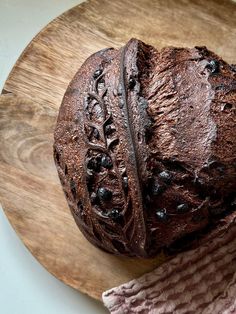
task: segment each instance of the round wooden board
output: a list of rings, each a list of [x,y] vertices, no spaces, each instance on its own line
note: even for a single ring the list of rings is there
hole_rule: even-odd
[[[162,261],[162,257],[146,261],[112,256],[95,248],[86,241],[76,226],[70,213],[60,186],[52,156],[53,129],[55,125],[57,112],[67,85],[83,61],[92,53],[106,47],[120,47],[131,37],[136,37],[159,48],[167,45],[186,46],[205,45],[220,55],[228,62],[236,63],[236,4],[230,1],[172,0],[162,0],[150,1],[146,0],[128,1],[91,0],[68,11],[52,22],[37,35],[24,51],[10,74],[0,97],[0,137],[1,141],[0,164],[0,195],[4,210],[11,223],[25,244],[36,258],[53,274],[67,284],[99,300],[103,291],[140,275],[156,267]]]

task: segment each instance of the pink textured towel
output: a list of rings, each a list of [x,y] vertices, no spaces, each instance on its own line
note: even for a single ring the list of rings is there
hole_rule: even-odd
[[[171,260],[165,263],[152,272],[103,293],[103,302],[112,314],[130,314],[134,313],[145,314],[159,314],[163,313],[167,314],[181,314],[185,313],[192,314],[223,314],[236,313],[236,225],[234,222],[229,228],[213,239],[209,239],[205,244],[198,248],[178,255]]]

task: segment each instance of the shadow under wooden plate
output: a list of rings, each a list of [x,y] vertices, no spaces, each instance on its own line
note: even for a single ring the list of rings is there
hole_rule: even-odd
[[[67,206],[57,175],[52,156],[53,131],[59,106],[66,88],[78,68],[89,55],[106,47],[120,47],[131,37],[136,37],[159,48],[167,45],[186,46],[205,45],[220,55],[228,62],[236,63],[236,4],[230,1],[172,0],[162,0],[150,1],[146,0],[128,1],[91,0],[73,8],[56,19],[43,29],[26,48],[10,74],[0,97],[0,135],[1,141],[0,164],[0,197],[5,213],[22,240],[36,258],[54,275],[67,284],[99,300],[103,291],[120,284],[153,269],[163,261],[163,256],[149,260],[144,260],[116,257],[98,250],[85,240],[75,224]]]

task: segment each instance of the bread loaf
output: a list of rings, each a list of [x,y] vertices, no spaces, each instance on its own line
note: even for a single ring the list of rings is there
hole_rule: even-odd
[[[105,49],[90,56],[81,67],[69,85],[62,102],[55,131],[54,156],[57,169],[68,203],[75,220],[85,237],[96,246],[111,253],[129,256],[147,257],[154,256],[161,248],[177,249],[193,244],[213,230],[225,225],[236,213],[236,67],[228,64],[205,47],[196,47],[191,49],[170,47],[158,50],[136,39],[132,39],[121,49]]]

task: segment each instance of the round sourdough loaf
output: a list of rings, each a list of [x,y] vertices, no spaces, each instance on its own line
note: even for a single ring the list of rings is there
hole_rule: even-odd
[[[205,47],[196,47],[192,49],[168,47],[158,51],[153,47],[133,38],[121,49],[105,49],[96,53],[88,58],[79,70],[69,85],[62,102],[55,131],[54,158],[62,185],[71,211],[78,226],[87,239],[97,246],[111,253],[130,256],[147,257],[155,255],[162,248],[182,248],[227,222],[236,210],[236,67],[228,64]]]

